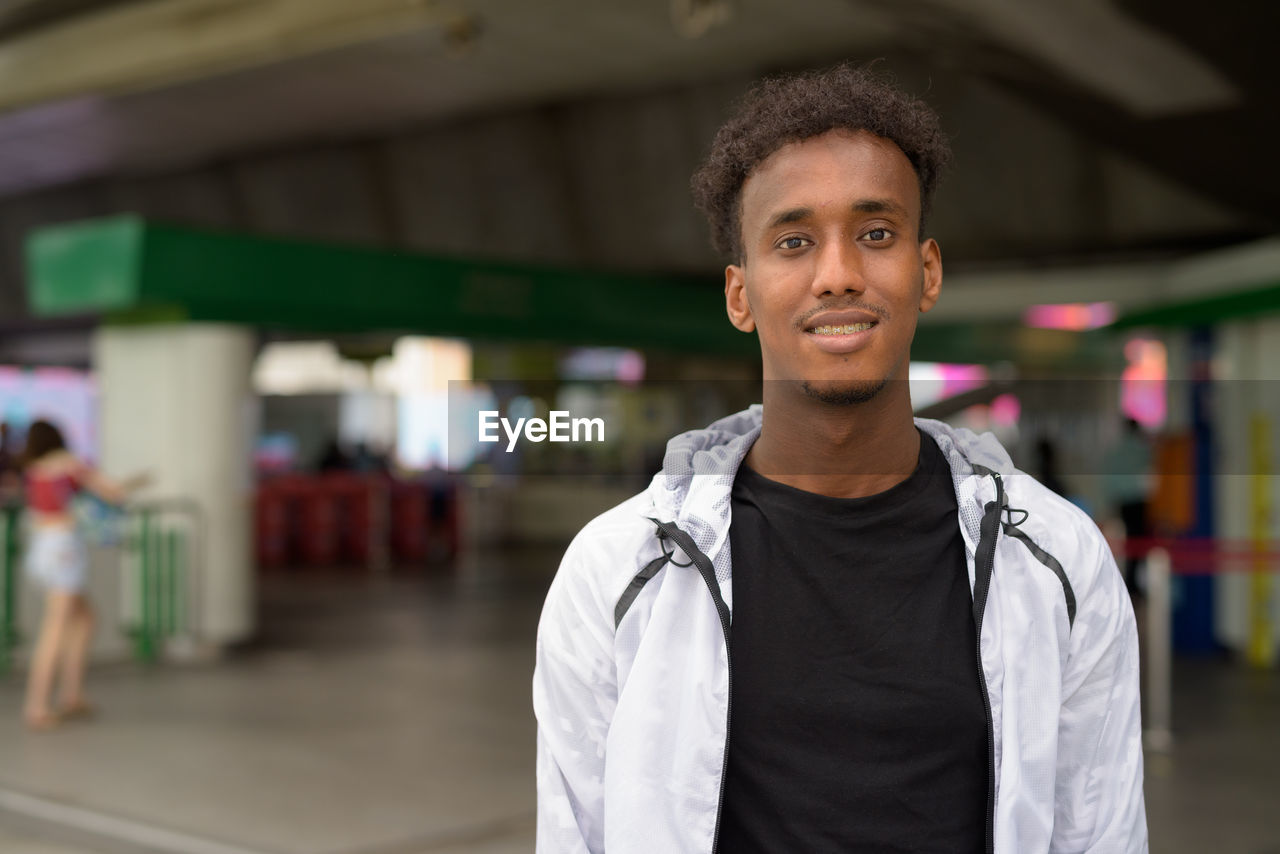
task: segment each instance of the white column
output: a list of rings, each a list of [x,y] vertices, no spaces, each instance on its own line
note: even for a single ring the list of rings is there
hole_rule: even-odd
[[[1255,536],[1255,454],[1252,431],[1254,418],[1265,418],[1269,426],[1268,455],[1274,468],[1277,458],[1277,435],[1280,424],[1280,397],[1273,393],[1280,380],[1280,320],[1274,318],[1225,324],[1219,329],[1218,360],[1222,375],[1217,384],[1215,414],[1220,470],[1216,485],[1216,512],[1218,536],[1231,542],[1235,548],[1246,547]],[[1239,570],[1254,568],[1252,561],[1240,561],[1233,571],[1220,573],[1215,580],[1215,627],[1220,640],[1242,654],[1249,648],[1252,630],[1251,613],[1257,593],[1250,573]],[[1273,572],[1268,591],[1269,604],[1262,605],[1273,615],[1280,612],[1280,580]],[[1270,507],[1276,507],[1277,478],[1270,477]],[[1273,644],[1280,644],[1280,620],[1272,619]],[[1274,521],[1264,537],[1272,540],[1277,534]]]
[[[203,640],[219,646],[249,637],[255,628],[254,574],[252,565],[251,464],[252,442],[256,428],[250,380],[255,341],[250,330],[238,326],[207,324],[104,326],[95,333],[94,358],[99,385],[101,430],[101,465],[108,474],[122,476],[145,470],[154,478],[145,496],[193,500],[204,520],[197,559],[199,576],[194,619]]]

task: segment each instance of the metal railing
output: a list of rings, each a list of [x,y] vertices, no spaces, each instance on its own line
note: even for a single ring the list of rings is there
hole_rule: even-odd
[[[122,600],[121,604],[122,628],[132,639],[135,658],[148,664],[159,659],[168,640],[179,636],[198,637],[200,577],[199,557],[203,545],[204,523],[200,507],[191,500],[173,499],[134,504],[129,506],[121,552]]]
[[[20,522],[23,507],[19,504],[0,504],[0,674],[8,672],[12,665],[12,652],[19,645],[21,638],[18,626],[18,567],[20,551]]]
[[[116,544],[121,584],[121,630],[130,637],[135,659],[147,663],[158,661],[170,640],[179,636],[195,639],[199,636],[200,557],[204,535],[204,518],[196,501],[174,499],[128,504],[120,521],[122,535]],[[13,654],[22,641],[19,616],[23,505],[19,504],[0,505],[0,675],[12,668]]]
[[[1147,685],[1148,715],[1145,736],[1146,745],[1156,752],[1168,752],[1172,747],[1172,622],[1171,559],[1166,548],[1156,547],[1147,556]]]
[[[1280,545],[1263,541],[1230,541],[1218,539],[1182,540],[1139,539],[1128,541],[1121,553],[1145,558],[1147,570],[1146,650],[1145,681],[1147,712],[1144,734],[1146,745],[1153,751],[1168,752],[1174,745],[1172,687],[1173,631],[1173,576],[1212,575],[1225,572],[1249,573],[1256,582],[1266,580],[1280,567]],[[1254,583],[1251,590],[1249,640],[1244,660],[1256,667],[1274,667],[1276,650],[1268,607],[1270,584]]]

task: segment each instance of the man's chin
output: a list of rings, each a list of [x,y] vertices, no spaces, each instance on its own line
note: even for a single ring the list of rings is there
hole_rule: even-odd
[[[808,398],[832,406],[850,406],[866,403],[874,399],[888,384],[888,380],[838,381],[815,381],[803,380],[800,387]]]

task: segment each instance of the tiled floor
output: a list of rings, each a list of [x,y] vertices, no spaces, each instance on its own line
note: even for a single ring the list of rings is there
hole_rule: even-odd
[[[80,845],[64,844],[50,840],[42,834],[23,832],[0,824],[0,850],[8,854],[85,854],[93,850]]]
[[[129,665],[97,669],[91,676],[101,718],[40,736],[25,732],[17,721],[22,686],[12,678],[0,685],[0,850],[8,854],[82,854],[86,852],[199,852],[205,854],[508,854],[533,850],[533,724],[529,698],[533,637],[541,599],[559,553],[531,550],[483,556],[429,580],[302,577],[274,580],[263,587],[262,644],[219,664],[142,670]],[[1148,755],[1147,801],[1153,851],[1163,854],[1280,854],[1280,674],[1253,672],[1226,662],[1178,662],[1175,679],[1176,748],[1170,756]]]
[[[1176,661],[1174,673],[1173,730],[1176,744],[1166,756],[1147,752],[1145,788],[1152,851],[1173,854],[1280,854],[1280,671],[1258,671],[1219,660]]]
[[[529,700],[533,636],[540,604],[559,552],[505,554],[499,566],[485,559],[428,580],[299,578],[269,582],[263,589],[263,639],[259,647],[218,664],[141,670],[131,665],[101,668],[91,674],[91,689],[102,712],[97,720],[45,734],[27,734],[19,723],[21,684],[12,679],[0,687],[0,808],[8,792],[88,811],[116,823],[126,835],[152,825],[171,832],[168,849],[351,854],[501,854],[532,850],[534,727]],[[93,817],[71,815],[67,820],[97,825]]]

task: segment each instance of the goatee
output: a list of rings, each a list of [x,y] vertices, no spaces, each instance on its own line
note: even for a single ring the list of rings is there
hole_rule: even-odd
[[[802,381],[801,388],[809,398],[833,406],[848,406],[866,403],[874,398],[887,384],[888,379],[877,381],[864,381],[845,384],[825,384],[819,387],[808,381]]]

